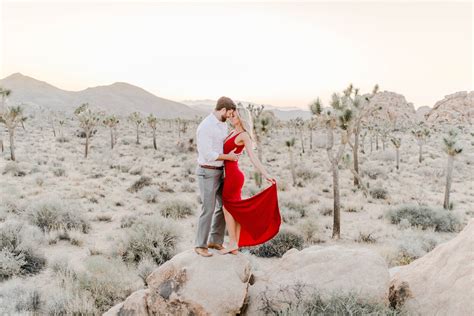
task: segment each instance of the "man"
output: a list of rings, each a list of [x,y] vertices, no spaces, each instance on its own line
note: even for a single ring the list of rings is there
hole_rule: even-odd
[[[198,155],[198,165],[196,170],[202,204],[202,210],[199,219],[197,234],[195,244],[195,249],[196,253],[204,257],[209,257],[214,255],[207,250],[210,248],[221,250],[224,239],[225,227],[225,221],[222,206],[222,199],[221,195],[223,179],[223,165],[224,160],[238,161],[238,156],[232,152],[228,154],[223,154],[223,147],[224,141],[228,134],[226,119],[231,116],[236,107],[233,101],[227,97],[221,97],[217,102],[216,106],[213,112],[206,117],[198,126],[196,135]]]

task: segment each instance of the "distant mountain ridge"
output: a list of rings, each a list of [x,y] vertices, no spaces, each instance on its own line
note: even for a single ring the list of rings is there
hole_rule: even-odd
[[[309,110],[305,110],[299,109],[295,107],[289,108],[280,108],[272,105],[264,104],[266,110],[271,110],[279,120],[287,120],[294,119],[300,117],[304,119],[308,119],[311,117],[311,113]],[[195,109],[202,111],[211,112],[218,100],[204,99],[202,100],[186,100],[180,101],[183,103]],[[238,100],[233,101],[237,103],[239,102],[246,106],[250,103],[258,105],[261,103]]]
[[[188,118],[192,118],[205,115],[207,113],[191,108],[184,104],[174,101],[158,97],[151,93],[139,87],[123,82],[118,82],[108,85],[87,88],[80,91],[66,91],[39,80],[24,75],[20,73],[16,73],[0,80],[0,86],[12,90],[12,92],[8,99],[9,103],[23,103],[28,107],[35,109],[48,109],[68,112],[73,110],[82,103],[88,103],[93,106],[100,108],[108,112],[123,115],[127,115],[135,111],[141,112],[145,114],[152,113],[161,118],[173,118],[177,117]]]
[[[199,100],[186,100],[179,102],[159,97],[137,86],[123,82],[116,82],[112,84],[91,87],[78,91],[69,91],[61,89],[50,84],[19,73],[15,73],[0,80],[0,87],[13,90],[7,100],[9,104],[23,103],[28,110],[32,109],[37,111],[50,110],[71,112],[82,103],[88,103],[107,112],[122,115],[127,115],[135,111],[145,114],[152,113],[161,118],[190,118],[203,117],[210,113],[216,104],[216,100],[207,99]],[[417,121],[422,121],[426,120],[431,123],[444,122],[454,123],[459,122],[467,122],[472,124],[474,117],[474,91],[460,91],[446,96],[432,107],[422,106],[415,111],[413,104],[406,101],[403,95],[388,91],[382,91],[376,96],[377,102],[395,112],[402,120]],[[276,117],[281,120],[287,120],[299,117],[306,119],[311,117],[310,111],[296,108],[281,108],[266,104],[265,109],[273,111]],[[259,104],[255,102],[239,101],[245,105],[250,103]]]

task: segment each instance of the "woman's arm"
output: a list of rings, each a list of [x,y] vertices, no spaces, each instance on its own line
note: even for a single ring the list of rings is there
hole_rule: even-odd
[[[263,165],[255,154],[253,150],[252,141],[250,138],[249,134],[247,132],[243,132],[236,138],[241,138],[241,141],[243,141],[245,146],[245,148],[252,163],[255,167],[268,181],[273,182],[274,182],[272,177],[268,174]]]

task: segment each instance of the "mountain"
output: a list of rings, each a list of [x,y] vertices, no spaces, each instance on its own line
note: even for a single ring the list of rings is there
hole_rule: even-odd
[[[278,119],[283,120],[287,120],[294,119],[298,117],[305,119],[309,119],[311,116],[310,110],[304,110],[297,108],[283,108],[270,105],[264,105],[266,110],[272,111]],[[195,109],[200,111],[211,112],[215,106],[217,101],[209,99],[205,99],[201,100],[186,100],[180,101],[183,103]],[[233,101],[237,103],[240,102],[245,106],[250,103],[259,105],[259,103],[237,100]]]
[[[177,117],[192,118],[205,115],[205,112],[193,109],[184,104],[156,96],[149,92],[139,87],[127,83],[119,82],[109,85],[93,87],[78,91],[67,91],[53,86],[45,82],[23,75],[19,73],[15,73],[1,80],[0,81],[0,86],[12,90],[7,102],[14,104],[23,103],[28,109],[39,110],[45,109],[58,110],[68,112],[73,111],[76,107],[83,103],[88,103],[103,110],[120,115],[127,115],[135,111],[141,112],[144,114],[152,113],[161,118],[173,118]]]
[[[446,96],[441,100],[435,103],[430,112],[426,116],[427,123],[436,124],[443,123],[458,124],[467,123],[472,124],[474,121],[474,91],[466,92],[468,91],[460,91]]]

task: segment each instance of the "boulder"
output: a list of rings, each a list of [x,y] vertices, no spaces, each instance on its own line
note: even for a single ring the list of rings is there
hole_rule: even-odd
[[[122,316],[131,315],[129,316],[136,315],[148,315],[147,305],[146,303],[146,299],[149,293],[149,289],[142,289],[131,294],[125,301],[114,306],[110,310],[103,314],[105,316],[111,316],[118,315]]]
[[[468,224],[458,236],[447,242],[439,245],[429,253],[407,265],[399,268],[391,278],[390,287],[390,300],[393,307],[403,305],[409,314],[418,315],[472,315],[474,310],[474,219],[471,219]]]
[[[293,249],[287,252],[283,257],[261,273],[255,275],[254,282],[249,288],[249,303],[247,309],[249,315],[259,314],[263,307],[265,300],[282,304],[296,292],[299,297],[303,297],[317,291],[325,300],[335,293],[346,294],[353,293],[363,298],[368,302],[388,304],[389,272],[385,260],[378,254],[368,249],[351,249],[340,246],[313,246],[300,251]]]
[[[474,120],[474,91],[460,91],[446,96],[435,104],[431,110],[431,111],[426,114],[426,118],[427,122],[433,125],[442,124],[472,124]]]
[[[251,273],[250,261],[242,254],[234,255],[220,255],[216,254],[212,257],[206,258],[199,256],[192,250],[188,250],[177,255],[154,271],[147,279],[148,289],[135,292],[128,297],[126,301],[115,306],[106,313],[106,315],[145,315],[149,314],[162,315],[235,315],[241,312],[246,300]]]

